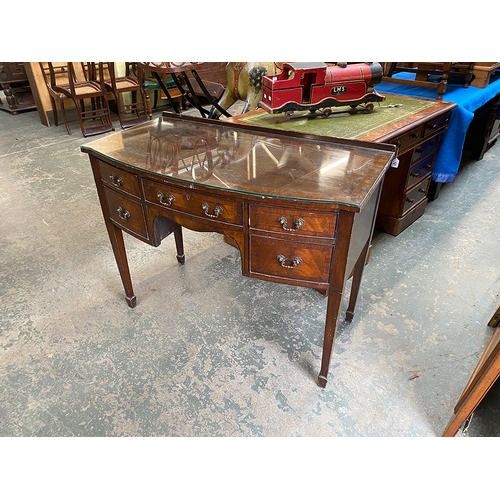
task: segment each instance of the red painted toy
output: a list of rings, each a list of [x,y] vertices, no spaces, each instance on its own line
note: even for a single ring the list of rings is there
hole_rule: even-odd
[[[369,112],[373,110],[373,102],[381,102],[386,98],[377,93],[373,87],[382,81],[382,66],[378,63],[359,63],[353,64],[339,63],[330,67],[324,63],[283,63],[283,71],[279,74],[263,76],[262,81],[262,100],[259,107],[272,114],[283,113],[291,114],[295,111],[309,110],[311,113],[321,109],[323,115],[328,115],[332,112],[331,107],[346,106],[353,108],[363,104],[362,111]]]

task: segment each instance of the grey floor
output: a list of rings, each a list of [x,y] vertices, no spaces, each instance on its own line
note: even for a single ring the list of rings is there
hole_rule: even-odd
[[[316,386],[327,300],[314,290],[248,279],[241,275],[240,254],[217,234],[185,231],[186,266],[178,267],[173,239],[167,239],[157,249],[125,236],[138,303],[135,309],[128,308],[101,214],[88,159],[78,148],[94,139],[84,139],[73,116],[71,137],[63,127],[43,127],[35,110],[14,116],[0,111],[0,300],[0,436],[381,436],[412,437],[441,436],[453,412],[453,408],[493,331],[486,325],[500,303],[500,234],[498,227],[500,208],[500,146],[493,147],[480,162],[465,160],[454,184],[444,185],[437,200],[429,204],[424,216],[397,237],[376,231],[371,259],[366,268],[353,323],[340,320],[327,389]],[[474,418],[468,436],[500,436],[496,416],[486,410]]]

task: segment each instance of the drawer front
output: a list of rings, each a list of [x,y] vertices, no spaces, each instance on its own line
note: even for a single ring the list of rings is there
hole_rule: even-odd
[[[143,180],[144,195],[146,200],[157,205],[165,207],[167,209],[179,211],[211,220],[215,220],[219,222],[241,225],[243,224],[243,203],[212,195],[208,195],[187,189],[162,184],[147,180]]]
[[[406,197],[403,210],[403,214],[419,203],[422,199],[426,198],[428,190],[431,180],[430,176],[427,180],[416,186],[411,190],[406,193]]]
[[[328,283],[330,265],[333,249],[333,245],[318,245],[286,240],[250,235],[250,272],[280,278],[321,283]]]
[[[449,125],[451,117],[451,112],[450,112],[429,122],[425,125],[424,138],[440,130],[446,129]]]
[[[130,198],[105,187],[104,189],[106,200],[110,215],[110,217],[116,224],[129,231],[142,237],[147,238],[147,229],[142,205],[136,201]]]
[[[337,212],[309,212],[286,208],[277,208],[268,206],[254,205],[250,205],[250,227],[256,229],[275,232],[279,233],[290,234],[294,233],[301,236],[311,236],[329,238],[334,238],[337,221]]]
[[[107,185],[113,186],[120,190],[140,198],[140,190],[138,180],[136,175],[121,170],[99,160],[99,169],[102,181]]]
[[[415,164],[410,168],[405,190],[409,188],[415,184],[421,182],[425,177],[429,175],[432,171],[435,155],[432,155],[419,162]]]
[[[415,148],[412,154],[411,163],[412,164],[429,155],[437,150],[439,143],[439,136],[435,136],[421,144],[416,147]]]
[[[399,149],[398,154],[399,155],[410,148],[416,144],[422,139],[423,135],[424,126],[422,125],[396,138],[391,140],[390,143],[397,145]]]

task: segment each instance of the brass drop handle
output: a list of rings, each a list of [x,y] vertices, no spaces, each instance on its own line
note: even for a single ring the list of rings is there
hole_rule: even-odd
[[[119,206],[117,209],[118,214],[121,219],[126,220],[129,218],[130,218],[130,213],[126,210]]]
[[[216,205],[213,211],[213,214],[208,213],[210,209],[210,207],[208,203],[204,202],[202,204],[202,209],[204,210],[204,214],[209,217],[212,218],[216,218],[223,213],[223,208],[218,205]]]
[[[279,254],[278,256],[277,254],[277,259],[280,263],[283,268],[292,269],[297,267],[302,261],[302,259],[298,256],[293,258],[291,265],[287,265],[285,264],[286,260],[286,257],[281,254]]]
[[[123,184],[123,180],[119,175],[118,177],[113,174],[112,174],[109,176],[111,181],[114,186],[119,187]]]
[[[159,202],[163,205],[169,207],[174,203],[176,199],[175,198],[172,194],[169,194],[166,198],[167,201],[165,201],[165,195],[160,191],[157,192],[157,197],[159,198]]]
[[[278,217],[278,221],[281,225],[283,230],[290,231],[297,231],[301,228],[300,227],[304,226],[305,222],[302,218],[298,218],[295,222],[294,224],[294,228],[290,228],[286,227],[287,225],[287,221],[286,217],[282,216]]]

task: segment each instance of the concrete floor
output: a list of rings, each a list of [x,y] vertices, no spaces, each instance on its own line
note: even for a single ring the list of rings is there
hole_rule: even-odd
[[[217,234],[185,231],[186,266],[178,266],[172,237],[155,249],[125,235],[138,303],[136,309],[128,309],[102,217],[87,155],[80,153],[80,146],[94,139],[84,139],[73,116],[71,137],[66,134],[64,126],[45,128],[34,111],[15,116],[0,111],[0,265],[2,309],[0,319],[0,436],[441,436],[453,412],[453,408],[493,331],[486,325],[500,303],[500,234],[497,227],[500,210],[500,146],[493,147],[480,162],[464,161],[455,183],[443,186],[438,199],[429,204],[424,216],[397,237],[376,231],[371,259],[366,269],[353,322],[340,321],[327,389],[317,387],[326,305],[325,297],[313,290],[248,279],[241,275],[240,254]],[[499,436],[500,425],[487,409],[473,419],[469,436]]]

